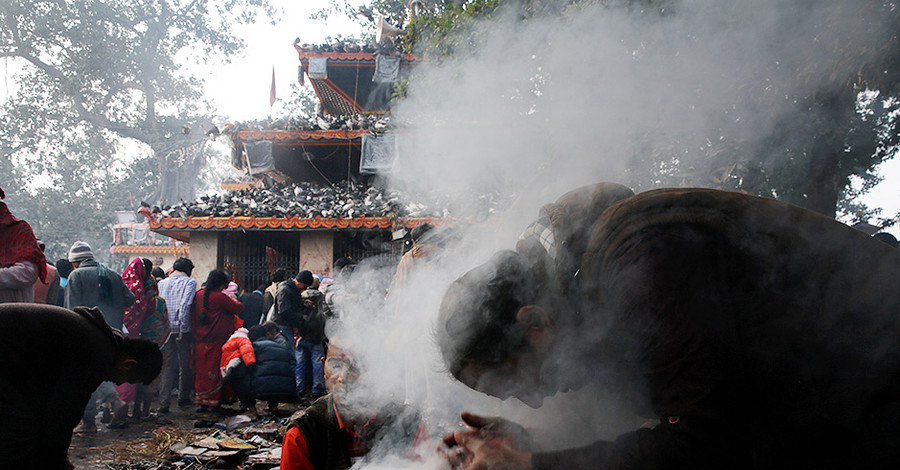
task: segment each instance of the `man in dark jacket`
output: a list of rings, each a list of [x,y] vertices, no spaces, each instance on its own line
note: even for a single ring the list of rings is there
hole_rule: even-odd
[[[900,458],[900,352],[900,297],[891,294],[900,275],[900,253],[862,233],[821,215],[769,199],[705,189],[656,189],[636,196],[620,185],[600,184],[575,190],[543,208],[539,218],[521,237],[515,251],[505,251],[456,280],[445,294],[436,330],[442,354],[452,374],[468,386],[503,399],[512,395],[537,408],[545,397],[594,381],[624,395],[640,415],[656,415],[660,424],[579,448],[537,454],[517,447],[477,424],[473,430],[456,432],[445,441],[463,451],[465,465],[482,469],[619,468],[763,469],[782,468],[895,468]]]
[[[323,365],[325,352],[324,347],[326,317],[323,310],[324,296],[317,288],[319,284],[318,279],[315,279],[312,286],[302,292],[301,296],[304,300],[304,306],[302,318],[298,334],[297,349],[298,363],[296,369],[298,393],[302,395],[308,391],[309,398],[314,400],[326,393]]]
[[[261,324],[261,318],[264,313],[263,308],[263,295],[266,285],[261,285],[251,292],[245,292],[239,296],[239,300],[244,306],[244,313],[239,316],[244,322],[244,326],[249,329],[251,326]]]
[[[54,470],[71,467],[66,456],[73,430],[80,420],[91,393],[105,380],[120,384],[126,382],[142,382],[148,384],[159,374],[163,355],[154,343],[139,339],[124,338],[120,332],[110,328],[97,308],[77,308],[73,311],[56,306],[32,304],[2,304],[0,308],[0,322],[15,327],[0,329],[0,357],[4,357],[4,365],[0,370],[0,450],[0,468],[37,468]]]
[[[286,280],[279,284],[275,300],[275,318],[272,320],[282,328],[282,332],[289,341],[293,349],[294,346],[294,329],[300,328],[304,309],[304,300],[301,293],[307,288],[313,284],[313,277],[311,271],[305,270],[297,274],[294,278]]]
[[[281,283],[277,291],[275,307],[276,313],[274,321],[282,330],[282,334],[289,339],[292,349],[295,353],[297,362],[295,368],[296,382],[298,398],[304,395],[308,382],[308,374],[314,370],[315,364],[309,364],[317,358],[320,362],[322,357],[321,348],[317,350],[319,354],[313,357],[310,348],[308,319],[315,305],[311,300],[304,298],[303,293],[317,281],[310,271],[304,269],[293,278]],[[320,387],[324,389],[324,385],[319,381]],[[317,368],[321,371],[321,367]]]

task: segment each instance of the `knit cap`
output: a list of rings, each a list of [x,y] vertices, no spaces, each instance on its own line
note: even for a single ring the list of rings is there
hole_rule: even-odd
[[[73,263],[78,262],[84,261],[86,259],[90,259],[94,257],[91,247],[87,243],[80,241],[76,241],[69,250],[68,255],[68,261]]]
[[[295,275],[295,280],[305,285],[310,286],[313,284],[313,276],[310,270],[304,270]]]

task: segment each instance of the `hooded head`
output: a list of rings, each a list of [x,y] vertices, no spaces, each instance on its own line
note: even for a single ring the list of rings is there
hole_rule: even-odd
[[[524,334],[516,320],[517,311],[523,306],[534,302],[538,289],[526,260],[518,253],[508,250],[498,252],[487,262],[471,270],[452,283],[445,294],[441,304],[438,322],[438,340],[442,355],[451,373],[457,377],[463,361],[475,359],[484,364],[500,363],[525,345]]]
[[[544,397],[554,394],[561,385],[545,367],[552,353],[555,335],[555,313],[541,305],[547,305],[540,297],[541,290],[524,256],[514,251],[502,251],[497,253],[486,263],[473,269],[452,283],[445,294],[440,309],[436,332],[440,350],[450,372],[469,387],[500,398],[514,396],[533,407],[540,406]]]

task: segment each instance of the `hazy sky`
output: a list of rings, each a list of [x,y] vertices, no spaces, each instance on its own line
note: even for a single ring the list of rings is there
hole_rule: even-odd
[[[881,174],[886,176],[885,180],[877,186],[869,193],[862,198],[863,201],[872,206],[881,207],[884,209],[882,216],[891,216],[900,210],[900,160],[896,157],[882,164]],[[887,231],[900,238],[900,227],[894,226]]]
[[[285,0],[271,0],[272,4],[284,10],[284,15],[275,26],[265,23],[240,28],[238,32],[243,35],[246,45],[244,52],[234,58],[230,64],[209,70],[207,90],[220,114],[242,121],[266,118],[270,113],[269,100],[273,65],[275,70],[277,98],[286,101],[290,96],[290,83],[297,83],[299,60],[293,45],[295,38],[299,38],[301,43],[318,44],[323,43],[327,37],[341,35],[359,37],[363,31],[358,24],[341,15],[334,15],[327,21],[309,19],[311,14],[330,3],[326,0],[305,1]],[[278,102],[274,105],[276,115],[282,103]]]

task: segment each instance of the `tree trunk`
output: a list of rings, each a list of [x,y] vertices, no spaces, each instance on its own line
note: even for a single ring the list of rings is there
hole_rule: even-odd
[[[835,217],[838,199],[847,175],[847,170],[842,167],[845,138],[848,134],[852,115],[855,111],[856,94],[843,89],[836,89],[821,92],[814,98],[815,102],[811,112],[818,113],[817,119],[821,122],[820,126],[821,132],[816,136],[810,151],[807,187],[806,189],[807,201],[806,207],[829,217]]]
[[[839,194],[843,188],[839,185],[842,178],[840,172],[840,161],[842,150],[841,141],[832,134],[821,138],[814,144],[810,158],[809,179],[807,183],[807,208],[830,217],[835,216]]]

